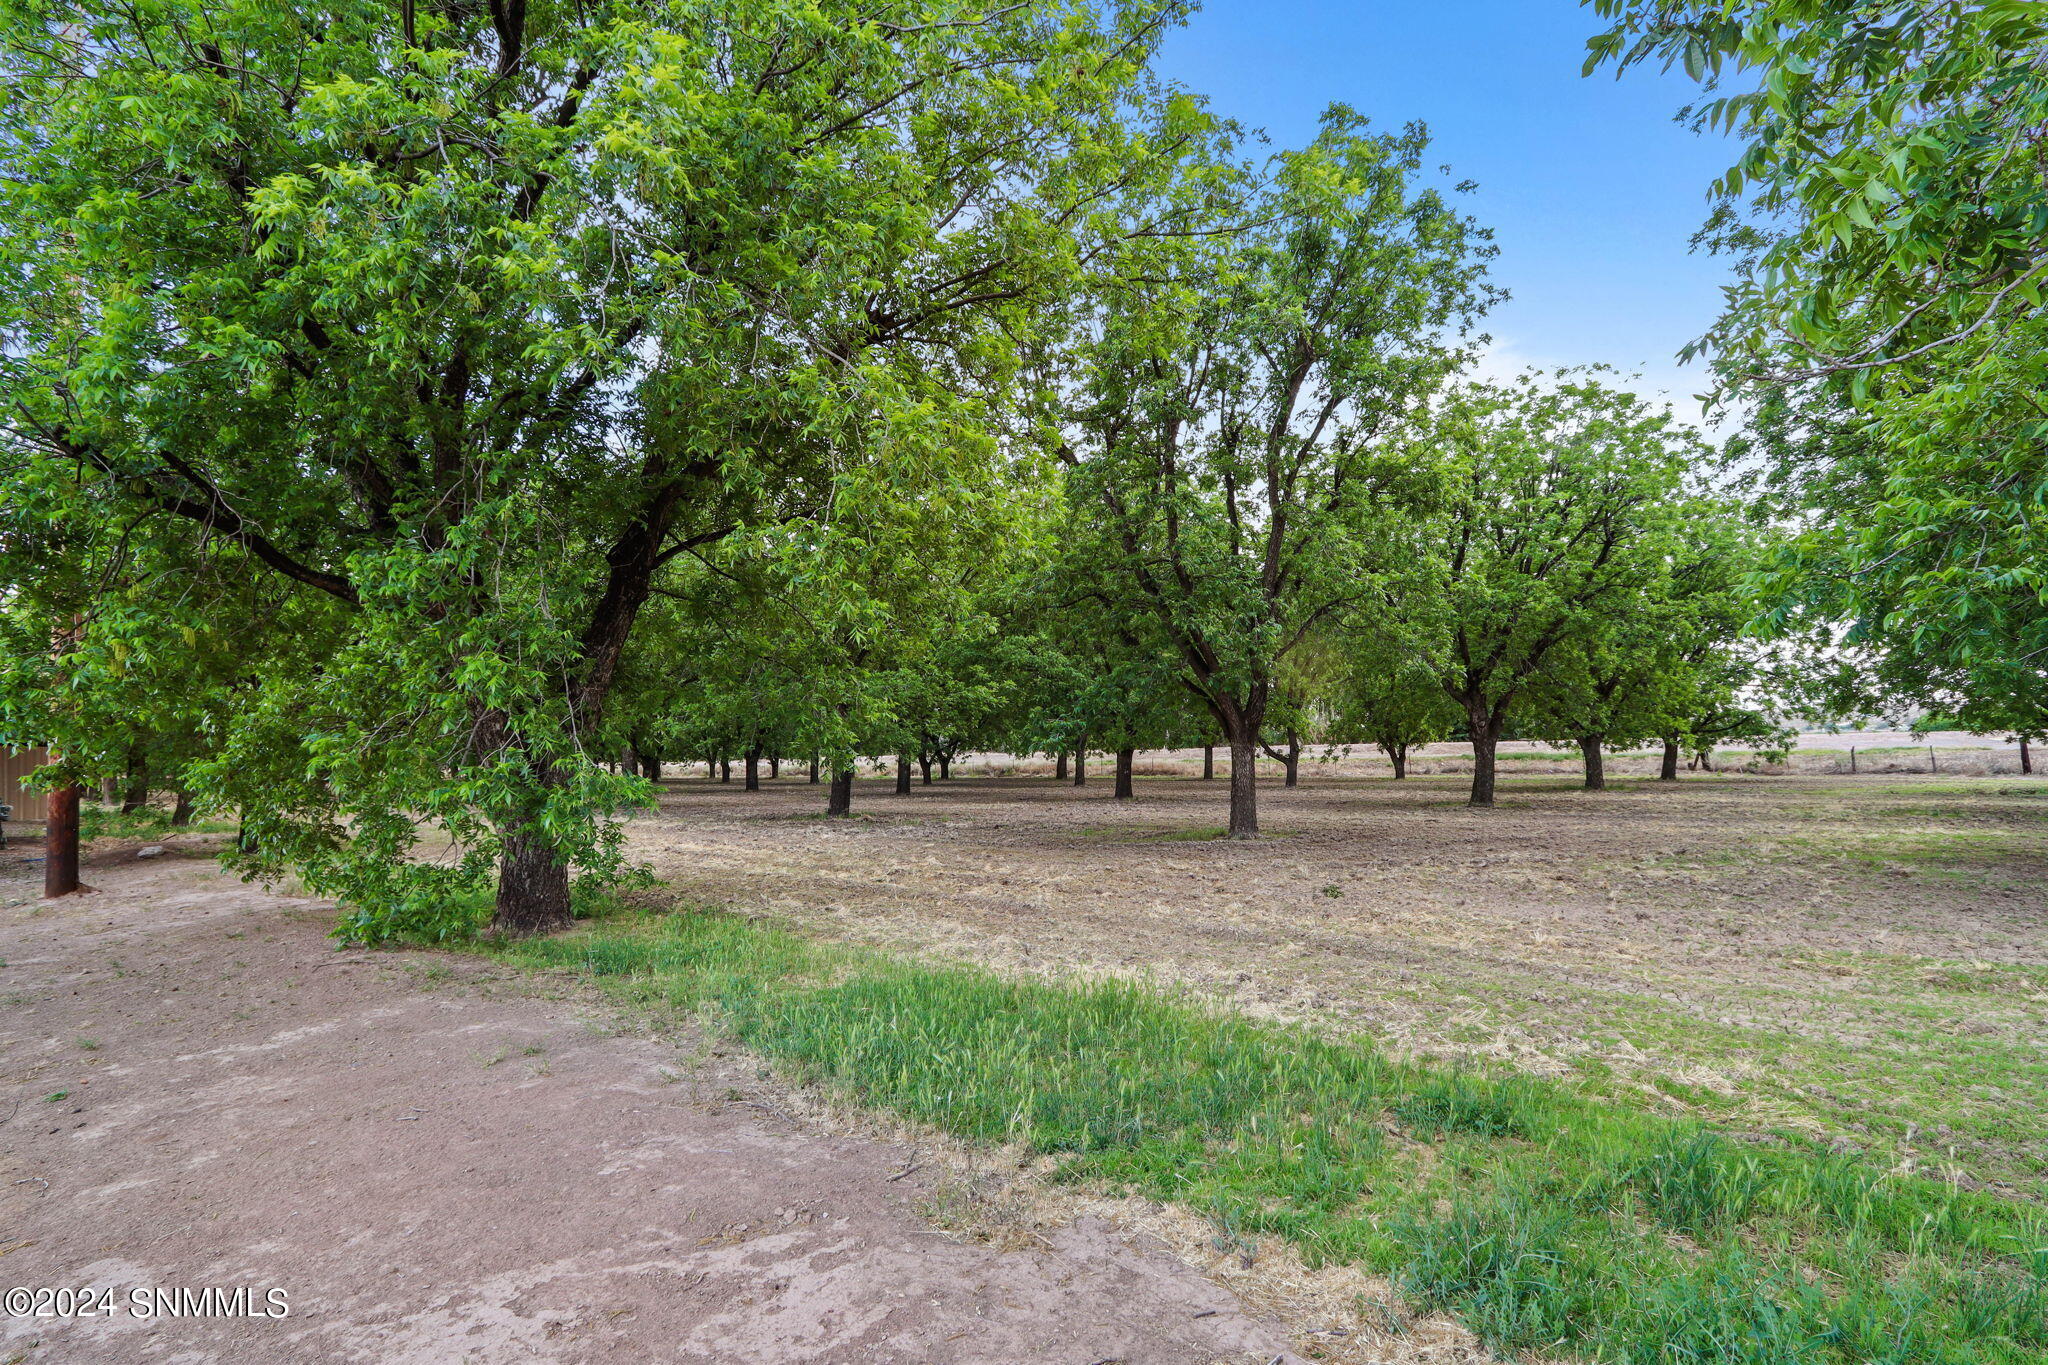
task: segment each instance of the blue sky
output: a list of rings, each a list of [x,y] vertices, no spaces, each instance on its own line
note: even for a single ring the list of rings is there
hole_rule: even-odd
[[[1479,184],[1464,205],[1496,233],[1495,279],[1514,295],[1486,323],[1495,343],[1488,370],[1603,362],[1643,374],[1642,391],[1670,396],[1682,417],[1698,418],[1699,366],[1679,367],[1674,354],[1709,325],[1718,308],[1725,263],[1688,248],[1707,211],[1706,186],[1733,160],[1733,145],[1673,123],[1673,115],[1697,90],[1683,75],[1638,70],[1617,83],[1610,70],[1581,78],[1584,39],[1600,27],[1598,17],[1572,0],[1207,0],[1206,7],[1166,42],[1163,71],[1210,98],[1217,111],[1267,131],[1278,145],[1297,145],[1311,137],[1323,107],[1344,101],[1390,129],[1416,119],[1429,125],[1436,161]]]

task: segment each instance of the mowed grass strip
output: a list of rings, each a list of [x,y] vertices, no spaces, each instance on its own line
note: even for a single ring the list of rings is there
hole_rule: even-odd
[[[575,972],[646,1008],[692,1012],[806,1080],[965,1138],[1018,1144],[1056,1159],[1057,1178],[1179,1202],[1207,1213],[1225,1233],[1281,1235],[1313,1263],[1352,1262],[1393,1276],[1420,1307],[1452,1310],[1494,1348],[1621,1362],[2034,1364],[2048,1358],[2048,1224],[2042,1210],[1786,1141],[1759,1144],[1517,1075],[1445,1070],[1391,1060],[1368,1047],[1187,1005],[1133,984],[1011,982],[973,968],[934,967],[806,938],[730,915],[687,913],[613,918],[573,935],[500,947],[512,962]]]

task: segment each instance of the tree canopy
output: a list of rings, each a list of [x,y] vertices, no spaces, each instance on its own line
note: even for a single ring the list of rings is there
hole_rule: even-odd
[[[1306,145],[1274,149],[1151,67],[1182,6],[1169,0],[1049,0],[971,12],[943,3],[339,4],[295,10],[241,0],[0,10],[0,158],[5,487],[0,487],[0,740],[53,746],[48,781],[166,788],[242,823],[232,862],[253,877],[294,873],[347,906],[344,935],[434,934],[553,931],[570,920],[575,880],[624,873],[620,822],[682,760],[755,784],[797,763],[844,816],[865,764],[942,781],[970,749],[1118,757],[1115,796],[1135,800],[1133,754],[1146,746],[1228,744],[1231,835],[1257,836],[1257,758],[1278,759],[1293,786],[1315,746],[1377,744],[1396,760],[1461,728],[1480,753],[1473,801],[1492,800],[1492,746],[1510,729],[1585,749],[1694,739],[1755,711],[1760,680],[1736,638],[1753,584],[1844,547],[1806,538],[1760,568],[1748,514],[1708,487],[1701,441],[1605,375],[1474,381],[1495,249],[1417,124],[1385,129],[1332,105]],[[1827,423],[1791,404],[1748,445],[1781,473]],[[1860,414],[1843,438],[1890,450]],[[1852,379],[1801,382],[1848,404]]]
[[[1905,6],[1813,0],[1705,4],[1682,0],[1594,0],[1612,27],[1589,42],[1588,69],[1656,61],[1681,67],[1707,87],[1693,117],[1743,140],[1741,158],[1714,187],[1717,205],[1701,241],[1729,255],[1735,269],[1724,314],[1694,348],[1712,359],[1726,391],[1758,412],[1736,445],[1763,476],[1772,511],[1800,529],[1755,584],[1777,629],[1823,640],[1833,663],[1877,668],[1863,692],[1911,693],[1907,675],[1923,678],[1918,701],[1942,704],[1932,679],[1988,696],[2016,687],[2039,693],[2044,546],[2038,528],[2048,421],[2037,398],[2048,369],[2042,302],[2048,271],[2048,193],[2037,171],[2048,129],[2048,78],[2039,61],[2048,15],[2022,0]]]
[[[203,598],[123,546],[140,542],[277,578],[315,600],[294,609],[320,637],[301,669],[260,671],[209,771],[252,826],[250,867],[301,866],[318,888],[358,901],[403,902],[416,882],[481,884],[496,859],[500,926],[520,930],[567,923],[569,864],[605,858],[596,816],[636,794],[588,760],[636,621],[664,565],[741,533],[799,535],[887,489],[975,479],[997,455],[988,420],[1016,343],[1090,238],[1089,207],[1131,162],[1115,115],[1175,7],[1041,4],[961,20],[949,7],[794,3],[291,7],[193,2],[12,9],[0,34],[9,137],[0,206],[5,228],[10,547],[60,540],[79,561],[97,555],[147,608],[75,612],[54,652],[36,650],[11,730],[54,738],[68,755],[101,749],[88,709],[45,704],[94,655],[162,659],[211,622]],[[458,867],[409,859],[418,815],[444,825],[464,854]]]

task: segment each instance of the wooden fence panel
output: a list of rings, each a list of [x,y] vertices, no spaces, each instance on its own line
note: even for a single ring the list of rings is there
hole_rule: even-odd
[[[0,803],[13,806],[11,821],[43,821],[47,819],[47,794],[40,790],[25,790],[21,782],[30,773],[48,762],[48,751],[41,747],[19,750],[0,748]]]

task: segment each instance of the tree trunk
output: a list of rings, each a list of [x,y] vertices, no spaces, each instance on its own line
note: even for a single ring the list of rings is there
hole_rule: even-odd
[[[1073,769],[1073,785],[1077,787],[1086,786],[1086,772],[1087,752],[1084,745],[1076,748]]]
[[[139,744],[130,748],[127,773],[128,783],[121,805],[121,812],[126,815],[136,814],[147,806],[149,793],[147,757]]]
[[[642,777],[651,782],[661,782],[663,765],[660,758],[641,753],[639,760]]]
[[[79,879],[79,808],[84,788],[74,784],[49,793],[45,846],[44,897],[54,898],[85,890]]]
[[[1666,738],[1663,742],[1663,751],[1659,777],[1660,781],[1674,782],[1678,781],[1680,750],[1679,742],[1674,738]]]
[[[1600,736],[1582,736],[1579,741],[1584,765],[1584,790],[1605,790],[1603,748]]]
[[[2019,739],[2019,749],[2021,770],[2022,774],[2029,774],[2033,772],[2028,737],[2022,736]]]
[[[850,803],[855,773],[853,768],[849,767],[836,772],[833,776],[829,786],[827,816],[846,816],[850,814]]]
[[[1393,767],[1393,775],[1395,780],[1405,780],[1408,745],[1404,744],[1398,744],[1389,747],[1388,751]]]
[[[910,757],[906,754],[898,754],[896,762],[896,781],[895,790],[897,795],[909,795],[912,789],[912,767]]]
[[[769,776],[772,781],[779,778],[780,753],[771,753],[769,757]]]
[[[717,776],[717,760],[715,756],[705,758],[707,769],[707,781],[715,780]]]
[[[1068,777],[1068,751],[1063,747],[1056,754],[1056,767],[1054,777],[1056,781],[1065,781]]]
[[[176,827],[188,826],[193,818],[194,804],[190,793],[181,788],[175,790],[174,808],[171,817],[171,824]]]
[[[1495,803],[1496,767],[1496,752],[1502,726],[1501,721],[1485,711],[1468,714],[1474,751],[1474,767],[1469,804],[1476,807],[1492,807]]]
[[[808,780],[812,785],[820,782],[821,778],[819,757],[813,756],[809,762]]]
[[[951,753],[943,751],[938,756],[939,771],[940,781],[950,780],[950,771]]]
[[[1202,780],[1214,780],[1215,774],[1215,745],[1206,743],[1203,747],[1203,763]]]
[[[517,831],[503,837],[492,931],[518,937],[554,933],[568,928],[571,922],[569,869],[553,845],[540,836]]]
[[[100,779],[99,788],[99,804],[112,807],[118,799],[118,779],[112,776],[107,776]]]
[[[1291,737],[1288,750],[1283,758],[1285,772],[1284,785],[1287,789],[1298,786],[1299,763],[1301,748],[1299,740]]]
[[[1256,760],[1258,743],[1256,726],[1248,723],[1240,725],[1239,732],[1229,736],[1230,756],[1230,802],[1228,836],[1233,839],[1256,839],[1259,835],[1256,796],[1257,787]]]
[[[731,782],[731,770],[732,766],[730,757],[722,754],[719,759],[720,773],[720,782],[725,783]]]
[[[745,757],[744,789],[748,791],[760,791],[760,768],[761,750],[757,747],[748,750]]]
[[[1121,748],[1116,751],[1116,759],[1114,797],[1118,799],[1134,799],[1134,750],[1130,748]]]

